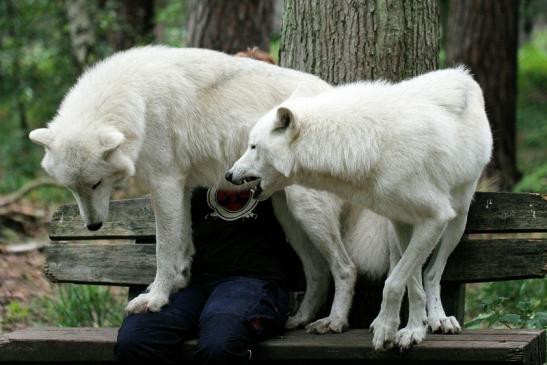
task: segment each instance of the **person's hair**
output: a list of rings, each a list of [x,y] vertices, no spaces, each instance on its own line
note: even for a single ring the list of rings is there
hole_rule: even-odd
[[[252,49],[248,47],[246,51],[242,51],[235,54],[236,57],[245,57],[254,59],[265,62],[270,63],[275,65],[275,62],[272,56],[268,53],[262,50],[257,47],[253,47]]]

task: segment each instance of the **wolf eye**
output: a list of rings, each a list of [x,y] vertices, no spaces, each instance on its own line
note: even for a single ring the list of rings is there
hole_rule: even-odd
[[[256,145],[255,144],[251,144],[253,145],[250,145],[250,149],[256,149]]]
[[[99,180],[97,183],[92,186],[92,190],[94,190],[101,184],[102,180]]]

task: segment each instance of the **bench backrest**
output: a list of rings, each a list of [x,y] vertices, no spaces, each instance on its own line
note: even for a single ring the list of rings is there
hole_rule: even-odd
[[[547,232],[547,197],[539,194],[513,193],[479,193],[475,197],[469,215],[464,237],[449,259],[443,277],[442,299],[447,314],[456,316],[463,323],[465,300],[465,283],[544,277],[547,271],[547,239],[531,239],[532,235],[525,234],[523,239],[513,233],[528,233]],[[134,297],[154,280],[156,267],[155,256],[155,221],[149,198],[111,201],[109,218],[101,230],[93,232],[86,229],[75,204],[61,206],[52,218],[49,231],[51,240],[60,242],[46,248],[46,275],[54,282],[129,286],[129,297]],[[367,327],[379,311],[382,291],[382,282],[371,283],[362,280],[358,283],[365,290],[356,290],[350,318],[353,327]],[[291,269],[296,273],[293,290],[297,291],[306,288],[301,268]],[[296,308],[299,299],[294,295],[292,309]],[[402,309],[403,320],[407,312]],[[109,240],[108,243],[95,241]]]

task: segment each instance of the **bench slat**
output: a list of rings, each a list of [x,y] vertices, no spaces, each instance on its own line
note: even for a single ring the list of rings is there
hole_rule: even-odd
[[[46,247],[46,273],[51,281],[113,285],[146,285],[153,281],[156,269],[154,244],[110,244],[106,245],[88,244],[56,244]],[[463,240],[450,257],[443,276],[443,281],[462,282],[475,282],[542,277],[547,273],[547,240],[499,239],[495,240]]]
[[[466,230],[468,233],[511,232],[547,232],[547,195],[532,193],[479,192],[474,195],[474,200],[470,208]]]
[[[106,239],[148,239],[153,239],[155,232],[154,216],[149,199],[145,198],[138,199],[111,201],[109,219],[99,231],[93,232],[86,229],[79,215],[77,204],[62,205],[55,213],[50,224],[50,239],[55,240]],[[496,193],[478,192],[471,207],[466,232],[471,233],[498,232],[547,232],[547,197],[539,194],[519,193]]]
[[[259,344],[255,357],[274,360],[289,359],[364,359],[374,361],[400,361],[406,363],[416,361],[431,361],[436,364],[446,361],[471,361],[484,363],[509,362],[520,364],[541,364],[545,357],[545,331],[531,330],[522,333],[518,330],[465,330],[461,335],[441,335],[429,334],[425,341],[408,352],[401,354],[396,350],[384,352],[375,352],[371,345],[372,335],[366,330],[355,329],[341,334],[311,335],[302,330],[287,331],[282,335]],[[36,359],[55,361],[63,360],[114,361],[113,348],[118,330],[114,328],[45,328],[31,328],[6,334],[0,337],[0,361],[22,361]],[[183,345],[183,353],[187,358],[195,350],[196,340],[190,340]]]
[[[49,225],[49,235],[52,240],[107,239],[149,239],[153,242],[155,235],[155,223],[153,211],[150,202],[149,198],[133,199],[112,201],[110,204],[108,221],[103,222],[103,227],[99,230],[94,232],[87,229],[79,214],[78,206],[74,204],[63,205],[55,212]]]

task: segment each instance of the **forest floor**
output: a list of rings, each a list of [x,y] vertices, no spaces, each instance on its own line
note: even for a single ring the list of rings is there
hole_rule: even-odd
[[[26,199],[21,199],[13,203],[0,207],[0,331],[6,331],[23,327],[27,325],[30,318],[29,308],[32,301],[36,298],[43,298],[52,294],[52,288],[43,271],[44,260],[43,247],[49,243],[46,230],[46,222],[52,212],[41,204],[36,204]]]
[[[31,320],[31,314],[29,308],[32,302],[36,298],[41,298],[52,295],[52,288],[50,283],[45,276],[43,270],[44,260],[44,254],[39,250],[26,251],[28,252],[18,253],[0,252],[0,277],[2,283],[0,287],[0,332],[7,332],[12,330],[26,327]]]

